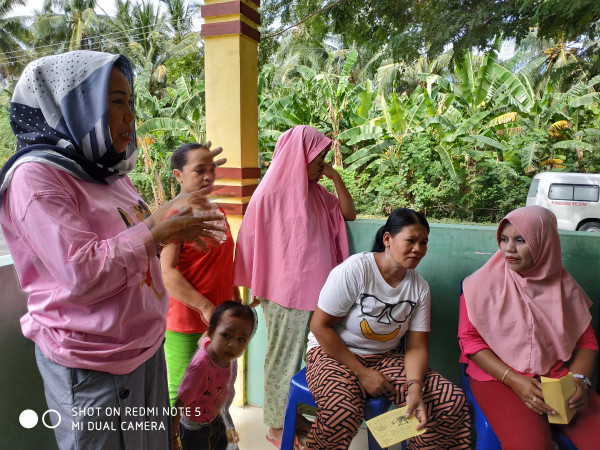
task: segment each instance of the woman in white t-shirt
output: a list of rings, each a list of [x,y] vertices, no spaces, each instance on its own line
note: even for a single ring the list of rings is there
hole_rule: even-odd
[[[423,215],[410,209],[400,208],[393,212],[377,233],[372,251],[355,254],[332,270],[320,294],[318,305],[311,322],[307,358],[307,381],[318,407],[317,417],[308,435],[306,445],[311,449],[347,449],[362,422],[365,397],[386,395],[397,407],[408,405],[407,416],[413,415],[420,421],[416,429],[428,428],[425,433],[411,439],[409,448],[440,448],[467,449],[471,447],[470,418],[463,391],[429,368],[428,340],[430,327],[430,291],[427,282],[414,270],[427,252],[429,224]],[[406,334],[406,351],[399,349],[400,341]]]

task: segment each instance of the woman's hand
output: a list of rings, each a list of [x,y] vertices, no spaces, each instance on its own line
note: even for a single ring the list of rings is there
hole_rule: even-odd
[[[209,222],[221,220],[223,218],[221,213],[211,211],[210,204],[202,192],[195,192],[190,194],[179,196],[174,200],[162,206],[153,214],[144,221],[149,228],[156,244],[163,243],[180,243],[186,241],[193,241],[208,252],[208,247],[201,237],[203,237],[217,241],[210,231],[219,231],[226,232],[227,228]]]
[[[179,244],[186,241],[194,242],[205,251],[210,251],[207,244],[201,237],[214,241],[216,245],[220,241],[209,231],[217,231],[226,232],[228,228],[212,223],[215,221],[222,220],[223,216],[217,212],[204,211],[200,212],[194,211],[190,208],[179,211],[172,216],[168,217],[162,222],[151,230],[156,242]]]
[[[574,351],[568,366],[570,372],[577,374],[585,374],[588,378],[593,373],[597,358],[597,353],[595,350],[583,348],[579,348]],[[568,404],[571,409],[580,410],[585,408],[588,404],[588,391],[589,389],[585,382],[580,378],[574,378],[576,387],[577,389],[575,394],[568,400]],[[589,332],[593,340],[593,331],[590,326],[584,335]]]
[[[407,390],[406,401],[408,408],[407,407],[406,418],[410,417],[414,415],[419,421],[419,423],[415,428],[416,430],[420,430],[424,428],[427,422],[427,414],[425,404],[421,392],[422,386],[416,383],[410,386]]]
[[[356,212],[353,200],[340,174],[328,163],[324,163],[321,174],[317,180],[318,181],[324,176],[332,180],[337,194],[342,214],[346,221],[353,221],[356,217]]]
[[[537,379],[518,374],[512,371],[507,374],[505,380],[505,384],[513,390],[529,409],[538,414],[545,414],[552,415],[556,414],[552,408],[543,401],[543,394],[541,388],[541,382]]]
[[[357,376],[359,382],[370,396],[375,397],[386,395],[390,395],[396,392],[392,383],[393,379],[386,375],[374,369],[364,367]]]
[[[260,301],[256,296],[252,296],[252,300],[250,304],[248,306],[252,308],[254,308],[260,305]]]
[[[217,156],[223,151],[222,147],[218,147],[212,150],[210,150],[211,145],[212,145],[211,141],[207,141],[204,146],[211,151],[213,158],[213,160],[214,164],[218,167],[225,164],[227,162],[227,158],[214,159]]]
[[[576,393],[573,396],[569,398],[568,403],[569,408],[579,411],[585,408],[588,404],[588,392],[589,388],[584,382],[584,381],[578,378],[575,378]]]
[[[208,327],[210,324],[210,319],[215,309],[215,306],[209,301],[201,305],[199,312],[202,320]]]
[[[166,203],[160,207],[150,216],[145,221],[149,228],[157,225],[178,212],[189,208],[193,211],[210,211],[211,207],[209,202],[206,197],[206,193],[200,191],[189,194],[181,194],[174,199]]]
[[[325,177],[333,180],[336,175],[339,176],[339,173],[328,163],[324,163],[321,174],[317,181],[323,177],[324,176]]]

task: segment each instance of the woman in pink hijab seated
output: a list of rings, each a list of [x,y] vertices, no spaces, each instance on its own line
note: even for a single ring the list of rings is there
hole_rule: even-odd
[[[250,201],[237,238],[234,272],[234,285],[250,287],[253,297],[258,297],[264,313],[268,336],[265,363],[264,392],[264,422],[270,428],[266,438],[276,446],[280,445],[290,378],[300,369],[305,354],[309,323],[317,304],[319,294],[331,269],[349,256],[345,220],[354,220],[356,215],[353,201],[339,173],[323,161],[333,142],[313,127],[296,126],[281,135],[274,151],[272,163]],[[317,182],[323,177],[331,178],[338,197],[330,193]],[[305,428],[308,424],[299,424],[300,428]]]
[[[460,306],[458,338],[462,353],[461,361],[467,363],[473,394],[504,449],[553,449],[548,416],[556,413],[544,400],[539,377],[559,378],[571,371],[574,375],[576,391],[568,400],[568,406],[577,411],[570,424],[559,426],[579,450],[597,449],[600,441],[600,397],[589,388],[598,347],[591,324],[590,300],[584,291],[562,266],[560,243],[555,216],[548,210],[537,205],[513,210],[498,224],[497,239],[500,248],[483,267],[464,280]]]

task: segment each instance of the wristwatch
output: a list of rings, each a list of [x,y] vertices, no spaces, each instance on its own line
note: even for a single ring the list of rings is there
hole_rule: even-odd
[[[581,374],[573,374],[573,377],[581,379],[585,383],[588,388],[591,388],[591,382],[585,375]]]

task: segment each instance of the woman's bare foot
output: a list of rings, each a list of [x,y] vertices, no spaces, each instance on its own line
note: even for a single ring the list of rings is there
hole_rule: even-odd
[[[269,431],[266,437],[269,442],[276,446],[281,446],[281,442],[283,433],[283,429],[269,428]],[[294,450],[307,450],[304,444],[299,438],[303,437],[296,435],[295,440]]]
[[[272,428],[271,426],[268,433],[270,437],[274,440],[278,442],[281,442],[283,433],[283,429]]]

